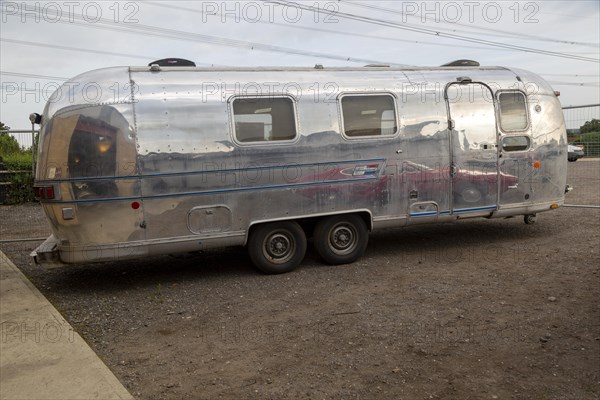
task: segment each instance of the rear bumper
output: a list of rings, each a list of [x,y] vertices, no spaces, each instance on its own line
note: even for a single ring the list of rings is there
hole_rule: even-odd
[[[142,242],[118,243],[114,243],[99,245],[95,244],[77,245],[71,245],[67,243],[61,243],[54,235],[50,235],[40,246],[30,253],[30,256],[34,258],[35,263],[47,268],[59,268],[74,264],[79,264],[110,261],[115,261],[142,257],[148,255],[148,247],[146,243]]]
[[[218,235],[203,236],[197,235],[183,237],[165,238],[151,240],[101,244],[95,244],[91,243],[74,245],[67,242],[62,243],[52,235],[30,254],[34,259],[35,263],[48,268],[56,268],[66,266],[70,264],[83,264],[101,262],[110,262],[141,258],[149,256],[193,252],[214,248],[245,245],[246,231],[229,232]]]
[[[45,267],[50,268],[56,268],[61,267],[66,265],[61,262],[58,248],[59,242],[52,234],[38,247],[29,255],[34,258],[34,262]]]

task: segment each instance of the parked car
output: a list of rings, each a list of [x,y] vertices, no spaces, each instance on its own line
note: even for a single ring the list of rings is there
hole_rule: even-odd
[[[376,165],[353,167],[332,168],[314,175],[308,174],[299,179],[298,182],[318,182],[322,183],[333,182],[338,183],[344,180],[370,175],[379,177],[374,181],[354,182],[346,187],[338,185],[329,187],[326,191],[322,186],[308,186],[299,192],[303,195],[327,203],[347,195],[349,201],[356,202],[364,199],[373,204],[385,205],[389,202],[395,188],[404,188],[406,192],[412,191],[427,199],[433,198],[437,192],[448,192],[450,188],[450,181],[449,170],[440,166],[433,168],[410,161],[403,161],[400,173],[390,175],[381,170],[382,166]],[[481,202],[483,197],[496,198],[498,177],[501,179],[501,192],[503,193],[518,183],[518,177],[501,172],[499,176],[496,165],[484,167],[480,165],[478,170],[473,167],[467,168],[457,168],[454,179],[454,204],[464,206]]]
[[[573,162],[578,161],[576,160],[584,156],[584,152],[582,148],[574,145],[569,144],[568,147],[568,161]]]

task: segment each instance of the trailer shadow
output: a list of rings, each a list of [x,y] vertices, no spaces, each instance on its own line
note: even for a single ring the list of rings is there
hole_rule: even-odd
[[[345,266],[329,266],[323,263],[315,252],[310,239],[306,258],[296,271],[281,275],[266,275],[254,268],[244,248],[229,248],[182,256],[161,256],[140,260],[83,265],[50,271],[44,278],[44,286],[50,286],[54,296],[91,292],[97,295],[116,293],[161,285],[193,284],[222,285],[226,287],[235,281],[243,280],[259,285],[297,278],[297,274],[312,274],[317,273],[344,274],[338,269],[348,267],[363,268],[365,263],[372,267],[378,267],[373,262],[379,257],[384,257],[396,267],[402,268],[404,262],[442,260],[449,262],[456,260],[469,261],[468,255],[476,252],[484,260],[488,257],[501,257],[508,254],[540,252],[538,248],[527,242],[541,234],[541,223],[528,226],[516,219],[491,221],[475,220],[435,226],[416,226],[372,233],[366,253],[359,262]],[[548,229],[561,229],[547,222],[543,227],[543,235],[548,235]]]
[[[245,248],[230,248],[225,251],[216,251],[178,256],[159,256],[137,260],[120,261],[74,266],[48,272],[52,277],[49,283],[57,290],[68,292],[85,292],[91,290],[97,292],[116,292],[160,284],[165,285],[184,282],[224,279],[228,277],[250,277],[258,275],[247,258]]]
[[[522,221],[522,217],[504,220],[492,221],[480,220],[462,221],[434,226],[430,225],[414,226],[395,230],[374,232],[370,237],[369,246],[366,252],[365,257],[383,252],[393,254],[412,253],[420,251],[461,249],[467,246],[486,248],[493,247],[510,246],[536,236],[539,231],[538,225],[525,225]]]

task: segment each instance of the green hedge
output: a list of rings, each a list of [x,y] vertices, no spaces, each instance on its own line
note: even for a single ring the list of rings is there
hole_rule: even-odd
[[[2,156],[5,171],[9,171],[10,173],[0,175],[0,181],[10,183],[10,185],[2,185],[1,189],[3,192],[0,198],[4,204],[16,204],[36,201],[33,189],[32,162],[31,153],[17,153]]]
[[[27,202],[33,202],[37,200],[34,194],[33,185],[34,181],[31,172],[20,172],[18,173],[11,174],[1,180],[6,182],[10,182],[10,185],[4,185],[3,190],[5,191],[3,201],[4,204],[19,204]]]
[[[5,171],[32,171],[32,158],[30,153],[15,153],[8,155],[2,156]]]

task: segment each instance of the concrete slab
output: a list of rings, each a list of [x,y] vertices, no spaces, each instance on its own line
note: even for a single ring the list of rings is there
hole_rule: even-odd
[[[4,254],[0,252],[0,399],[134,399],[103,362],[60,314]]]

